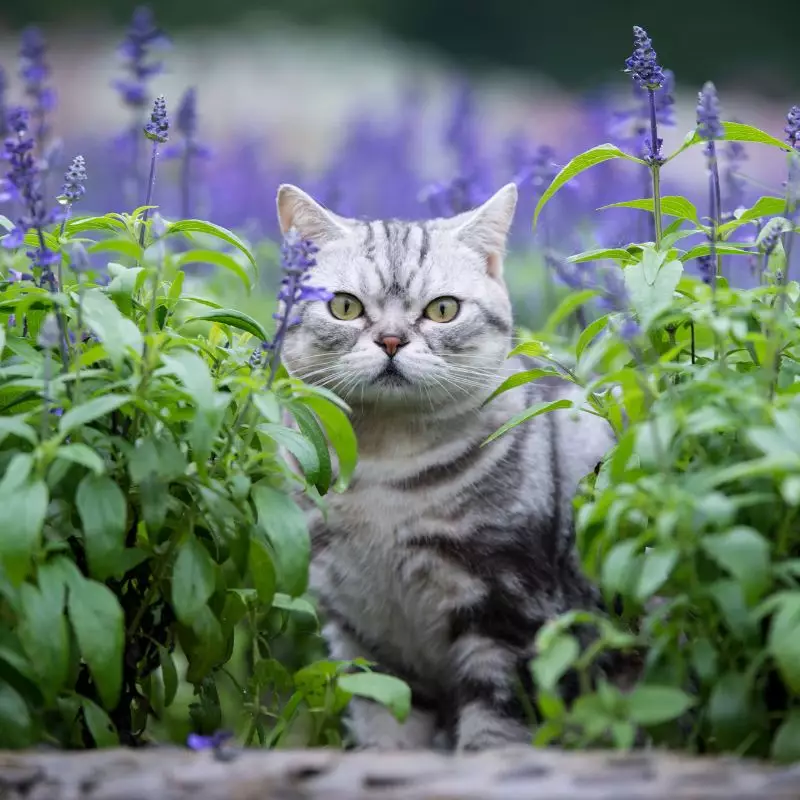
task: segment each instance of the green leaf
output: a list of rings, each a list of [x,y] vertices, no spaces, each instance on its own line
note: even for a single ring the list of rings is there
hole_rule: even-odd
[[[211,235],[232,245],[242,252],[253,266],[255,269],[256,265],[254,257],[241,239],[229,230],[223,227],[209,222],[192,219],[187,220],[181,220],[169,225],[164,236],[179,233],[198,233]]]
[[[735,245],[718,242],[714,244],[714,253],[721,255],[745,255],[749,256],[753,254],[752,249],[748,249],[743,245]],[[680,256],[680,261],[685,262],[707,255],[711,254],[711,244],[707,242],[695,246],[684,254]]]
[[[28,705],[25,700],[11,685],[3,681],[0,684],[0,747],[7,749],[19,749],[32,746],[35,742],[34,725]]]
[[[269,338],[266,331],[260,323],[248,315],[242,312],[231,309],[215,309],[200,315],[187,318],[185,324],[198,321],[211,321],[220,324],[228,325],[244,331],[251,334],[260,341],[267,341]]]
[[[716,747],[720,750],[735,750],[751,735],[754,729],[758,729],[758,720],[753,708],[751,687],[746,675],[734,672],[727,672],[717,678],[713,686],[708,707],[708,715],[713,733],[717,740]]]
[[[531,663],[531,672],[538,686],[542,687],[546,692],[555,693],[559,682],[569,668],[573,666],[580,654],[580,647],[575,637],[567,634],[562,634],[550,642],[548,646],[540,651]]]
[[[786,143],[753,126],[741,123],[723,121],[722,126],[725,134],[719,138],[719,140],[761,143],[777,147],[785,151],[789,149]],[[695,130],[689,134],[680,148],[666,159],[667,162],[690,147],[702,143],[707,142]]]
[[[768,640],[768,648],[776,662],[780,673],[787,686],[796,694],[800,694],[800,592],[788,592],[783,595],[780,605],[771,622]]]
[[[569,379],[557,370],[550,368],[528,370],[512,374],[501,383],[484,402],[485,405],[492,401],[497,396],[507,391],[532,382],[543,377],[558,377],[568,381]]]
[[[370,699],[386,707],[398,721],[403,722],[409,715],[411,703],[411,690],[405,682],[391,675],[372,672],[360,672],[352,674],[338,676],[338,687],[353,695]]]
[[[95,578],[102,581],[114,574],[119,564],[120,557],[125,547],[125,536],[127,529],[127,505],[125,496],[115,481],[105,476],[87,475],[78,486],[75,497],[75,502],[81,521],[90,574]]]
[[[265,543],[255,537],[250,537],[249,568],[252,581],[257,593],[259,600],[263,605],[268,606],[272,604],[275,594],[277,580],[275,566],[269,549]]]
[[[671,306],[675,292],[683,270],[682,262],[676,259],[663,263],[664,254],[658,252],[651,248],[644,248],[641,262],[628,267],[624,271],[624,283],[632,304],[644,328],[661,312]]]
[[[97,336],[114,365],[118,368],[125,358],[132,353],[140,358],[143,348],[143,341],[141,332],[134,322],[123,315],[117,306],[100,288],[87,290],[82,296],[82,318],[85,325]]]
[[[106,394],[89,400],[75,407],[64,413],[59,422],[59,432],[62,438],[78,427],[85,425],[109,414],[131,400],[132,395],[112,394]]]
[[[587,169],[611,159],[621,158],[644,165],[646,162],[625,153],[613,144],[607,143],[595,147],[573,158],[555,177],[549,186],[542,195],[536,207],[534,215],[534,228],[541,210],[554,194],[570,180]]]
[[[304,597],[291,597],[285,594],[279,592],[274,595],[273,604],[274,608],[286,611],[292,613],[296,613],[310,616],[317,621],[317,616],[316,611],[312,603]]]
[[[198,407],[205,410],[214,408],[214,382],[205,360],[195,353],[185,350],[172,351],[171,355],[162,355],[161,359],[167,371],[175,375],[184,386]]]
[[[310,539],[305,518],[301,510],[291,498],[265,483],[258,483],[251,488],[251,496],[257,512],[258,524],[272,545],[277,575],[277,587],[291,596],[301,595],[306,590],[308,579],[308,569],[310,557]]]
[[[549,350],[545,344],[538,340],[533,339],[517,344],[506,357],[511,358],[519,355],[534,358],[549,355]]]
[[[31,559],[38,549],[49,502],[49,493],[46,483],[41,480],[29,480],[24,476],[21,483],[17,484],[4,482],[0,490],[0,563],[8,578],[14,585],[18,585],[29,575],[31,567]]]
[[[17,632],[24,651],[33,667],[38,679],[38,685],[48,704],[52,705],[67,679],[69,666],[69,641],[64,610],[64,585],[43,585],[41,590],[27,582],[20,586],[19,598],[20,610]]]
[[[315,484],[319,477],[320,464],[316,448],[299,432],[276,423],[266,423],[258,426],[257,430],[263,433],[271,439],[279,446],[284,448],[295,457],[304,475],[310,484]]]
[[[627,696],[628,708],[628,716],[632,722],[642,725],[657,725],[675,719],[683,714],[695,704],[695,700],[679,688],[668,686],[639,685]]]
[[[169,707],[174,700],[178,690],[179,680],[176,668],[170,652],[164,647],[159,644],[158,649],[164,689],[164,706]]]
[[[619,594],[625,597],[631,593],[633,581],[637,578],[637,572],[633,569],[639,558],[639,545],[637,541],[628,539],[616,543],[606,555],[602,565],[601,574],[602,587],[608,595]]]
[[[562,321],[568,317],[578,308],[599,295],[599,291],[595,289],[588,289],[570,293],[562,300],[554,311],[549,316],[544,326],[543,334],[551,334],[555,332]]]
[[[216,579],[216,572],[214,563],[205,547],[193,535],[189,535],[179,547],[172,574],[172,601],[178,620],[190,626],[205,606],[214,591]]]
[[[627,250],[619,248],[602,248],[583,252],[571,256],[566,260],[570,263],[578,263],[601,260],[616,260],[624,263],[628,263],[635,260],[635,257]]]
[[[339,407],[323,397],[311,395],[302,398],[302,402],[314,411],[323,426],[328,440],[332,446],[337,458],[337,477],[334,487],[335,491],[342,492],[346,489],[356,468],[358,455],[358,448],[356,436],[348,417]]]
[[[175,266],[182,267],[190,264],[203,263],[221,267],[236,275],[249,293],[252,287],[251,279],[247,272],[231,255],[218,251],[203,249],[186,251],[174,259]]]
[[[738,218],[719,226],[718,233],[724,236],[729,232],[750,221],[765,217],[777,215],[782,215],[786,209],[786,202],[785,198],[774,197],[770,196],[761,196],[752,207],[742,212]]]
[[[105,469],[105,465],[102,458],[97,452],[87,445],[80,443],[74,443],[60,446],[56,451],[56,457],[60,459],[81,465],[89,469],[96,475],[100,475],[104,473]]]
[[[105,711],[89,699],[81,696],[80,700],[86,724],[97,748],[118,747],[120,743],[115,726]]]
[[[675,546],[665,544],[656,547],[644,553],[641,565],[636,592],[636,599],[640,602],[647,600],[665,583],[670,576],[678,561],[679,553]]]
[[[38,439],[37,434],[35,429],[23,420],[28,414],[22,414],[14,416],[6,416],[0,417],[0,444],[10,435],[16,436],[28,442],[33,445],[37,445]]]
[[[664,215],[677,217],[681,219],[686,219],[699,224],[697,208],[688,200],[681,196],[662,196],[661,201],[661,211]],[[612,208],[627,208],[643,210],[654,214],[654,200],[649,198],[614,203],[600,207],[598,210],[604,210]]]
[[[122,684],[123,653],[125,636],[124,625],[124,614],[115,595],[104,585],[81,577],[70,582],[68,597],[69,618],[75,632],[82,658],[87,664],[103,705],[107,709],[113,709],[118,702]]]
[[[770,755],[773,760],[779,763],[788,764],[800,761],[800,710],[795,709],[791,711],[778,729],[773,740]]]
[[[770,546],[766,539],[754,529],[741,526],[719,534],[708,534],[700,537],[700,545],[709,556],[740,583],[749,602],[755,602],[768,587],[771,579]]]
[[[611,314],[606,314],[591,322],[581,333],[576,344],[576,357],[579,359],[585,349],[598,334],[607,327]]]
[[[539,415],[560,409],[571,408],[573,405],[572,401],[564,399],[554,401],[537,403],[514,416],[486,439],[483,444],[487,444],[503,435],[513,428]]]
[[[332,475],[332,466],[328,444],[317,418],[308,408],[297,401],[292,401],[288,407],[302,433],[314,447],[320,466],[314,482],[315,486],[321,495],[326,494],[330,486]]]

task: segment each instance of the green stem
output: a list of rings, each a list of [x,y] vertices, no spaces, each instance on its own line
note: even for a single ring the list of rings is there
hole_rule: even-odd
[[[655,244],[657,250],[660,246],[660,243],[663,235],[662,226],[661,200],[660,193],[660,165],[654,163],[651,167],[653,190],[653,196],[654,204],[653,208],[655,235]]]

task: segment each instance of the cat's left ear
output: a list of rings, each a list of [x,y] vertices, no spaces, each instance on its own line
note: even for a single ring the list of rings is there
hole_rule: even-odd
[[[346,220],[325,208],[304,191],[291,184],[283,184],[279,187],[276,200],[278,217],[281,231],[284,235],[293,227],[297,229],[302,238],[310,240],[318,245],[343,237],[347,232]]]
[[[502,276],[502,266],[508,233],[512,224],[518,196],[517,186],[513,183],[508,183],[477,209],[460,215],[463,221],[456,230],[457,237],[474,249],[485,255],[489,276],[498,279]]]

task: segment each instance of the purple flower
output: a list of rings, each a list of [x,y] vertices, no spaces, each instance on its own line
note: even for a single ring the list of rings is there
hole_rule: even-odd
[[[708,285],[712,285],[716,272],[716,261],[714,256],[710,254],[701,256],[697,260],[698,271],[703,282]]]
[[[65,198],[65,202],[71,205],[81,199],[85,192],[85,186],[83,185],[87,179],[85,160],[83,156],[77,155],[72,161],[64,176],[64,182],[61,196]]]
[[[800,106],[793,105],[787,114],[787,124],[784,130],[786,134],[786,141],[793,150],[800,150]]]
[[[169,128],[170,124],[168,119],[165,99],[162,94],[155,100],[151,114],[150,120],[144,127],[144,131],[147,138],[156,143],[167,143],[169,136]]]
[[[50,267],[58,261],[58,255],[49,251],[44,242],[43,229],[58,220],[59,216],[47,207],[41,185],[41,172],[33,155],[34,141],[28,129],[29,116],[25,109],[19,108],[11,112],[8,120],[11,131],[5,142],[3,157],[10,163],[5,179],[5,185],[18,200],[23,210],[15,223],[15,228],[1,241],[4,248],[15,248],[21,246],[26,232],[32,228],[38,235],[39,243],[37,248],[27,252],[34,266],[41,269],[41,282],[50,284],[51,289],[55,290],[55,280]]]
[[[652,46],[651,40],[644,29],[638,26],[633,26],[634,41],[635,47],[633,54],[625,61],[625,72],[630,73],[637,84],[645,89],[654,90],[661,88],[665,80],[664,72],[657,61],[657,56]]]
[[[45,85],[50,74],[50,68],[46,61],[46,42],[39,27],[31,26],[23,30],[21,37],[20,58],[20,76],[23,82],[25,94],[31,98],[32,112],[37,121],[36,138],[41,148],[50,131],[46,121],[46,114],[55,108],[56,98],[54,90]]]
[[[277,330],[270,345],[260,345],[262,351],[271,350],[269,384],[273,383],[280,361],[280,354],[286,334],[289,328],[300,321],[293,313],[297,305],[304,302],[329,301],[334,295],[326,289],[308,284],[312,277],[311,270],[316,264],[315,255],[319,250],[311,241],[302,239],[298,231],[294,227],[285,234],[281,249],[281,268],[285,274],[278,293],[278,299],[281,305],[280,310],[273,316],[277,323]]]
[[[747,160],[746,150],[741,142],[729,141],[721,152],[725,165],[721,178],[725,188],[725,206],[732,211],[738,208],[744,203],[746,182],[741,175],[742,166]]]
[[[59,325],[56,318],[53,314],[48,314],[40,328],[37,341],[40,347],[44,349],[56,349],[60,343],[60,334]]]
[[[228,731],[218,731],[211,735],[206,735],[191,733],[187,738],[187,748],[197,751],[213,749],[214,750],[220,748],[222,744],[233,736],[232,732]]]
[[[129,27],[119,50],[124,62],[124,67],[130,77],[114,81],[114,85],[120,93],[124,103],[137,110],[147,106],[147,81],[164,70],[162,62],[150,59],[150,50],[168,46],[170,42],[167,36],[157,27],[152,10],[148,7],[140,7],[135,10]]]
[[[7,129],[6,119],[7,115],[6,106],[6,94],[8,87],[6,74],[1,65],[0,68],[0,136],[5,136]]]
[[[716,89],[711,81],[705,83],[702,89],[698,94],[698,100],[696,109],[697,115],[697,132],[700,137],[710,143],[714,140],[724,137],[724,130],[720,118],[719,100]]]

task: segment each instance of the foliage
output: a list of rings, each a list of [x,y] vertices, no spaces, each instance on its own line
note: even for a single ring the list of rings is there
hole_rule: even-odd
[[[576,501],[577,539],[582,565],[618,613],[570,612],[541,630],[531,668],[537,684],[537,706],[542,720],[533,737],[537,745],[556,740],[578,748],[600,743],[631,748],[642,729],[657,743],[703,752],[729,752],[788,760],[800,758],[796,704],[800,691],[800,540],[797,535],[800,504],[800,308],[800,285],[789,278],[797,155],[790,151],[788,198],[765,197],[722,223],[712,202],[710,217],[700,218],[696,208],[684,197],[660,197],[657,180],[660,169],[685,149],[704,140],[694,131],[679,152],[647,164],[654,176],[652,197],[627,204],[653,214],[665,213],[677,219],[661,233],[662,219],[655,220],[656,241],[579,254],[571,262],[593,261],[618,276],[636,318],[632,328],[620,310],[600,315],[577,337],[563,334],[563,307],[554,312],[552,323],[517,347],[537,356],[550,368],[530,373],[528,381],[556,371],[583,390],[575,408],[607,419],[618,441],[595,473],[587,477]],[[721,270],[721,253],[756,260],[760,284],[748,290],[730,287]],[[541,197],[539,210],[566,180],[604,158],[621,157],[606,145],[572,159]],[[640,653],[642,661],[631,688],[596,667],[614,652]],[[718,139],[750,141],[791,150],[784,143],[753,127],[725,122]],[[581,689],[578,699],[567,709],[557,690],[569,669],[578,672]],[[686,275],[683,264],[707,253],[714,259],[705,281]],[[571,631],[576,624],[595,624],[598,638],[582,653]],[[555,407],[539,404],[494,434]],[[756,242],[735,238],[757,222],[764,227]],[[568,297],[567,304],[592,304],[597,291]],[[684,249],[680,245],[689,235],[704,236],[706,244]],[[784,236],[763,240],[777,223]],[[782,214],[775,223],[763,223],[767,214]]]

